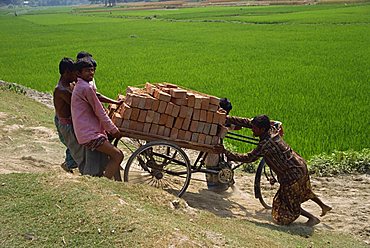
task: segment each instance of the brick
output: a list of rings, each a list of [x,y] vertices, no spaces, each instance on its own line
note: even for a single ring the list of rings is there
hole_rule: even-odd
[[[204,134],[199,134],[198,139],[198,143],[203,144],[205,143],[206,135]]]
[[[207,120],[207,111],[205,110],[200,110],[200,119],[199,117],[200,121],[206,122]]]
[[[159,123],[160,117],[160,113],[156,112],[154,112],[152,123],[157,124]]]
[[[138,96],[138,95],[130,93],[129,92],[126,96],[126,100],[125,100],[127,105],[129,105],[131,107],[138,108],[139,105],[141,100]]]
[[[178,86],[174,84],[168,83],[164,83],[164,86],[167,88],[178,88]]]
[[[141,122],[137,122],[135,129],[136,131],[143,132],[144,125],[145,124]]]
[[[178,117],[180,110],[180,106],[174,104],[171,116],[176,117]]]
[[[185,118],[183,122],[182,127],[181,129],[186,131],[189,130],[190,125],[191,123],[191,119],[187,118]]]
[[[209,104],[209,106],[208,110],[212,112],[216,112],[219,108],[219,105]]]
[[[177,117],[174,124],[174,128],[181,129],[184,121],[184,118],[178,117]]]
[[[194,106],[195,109],[201,109],[202,97],[203,99],[203,97],[199,95],[195,95],[195,99]]]
[[[193,108],[194,108],[195,104],[195,95],[191,93],[189,93],[188,92],[187,97],[188,102],[187,100],[187,106]]]
[[[175,88],[171,88],[170,90],[170,94],[173,98],[184,99],[185,99],[187,95],[187,91],[182,89]]]
[[[184,140],[185,140],[186,132],[186,131],[180,129],[179,131],[178,129],[178,132],[177,139]]]
[[[204,128],[205,123],[203,122],[198,122],[197,128],[196,131],[198,133],[202,133]]]
[[[204,97],[201,102],[201,109],[208,110],[209,106],[209,98],[208,97]]]
[[[170,136],[171,129],[166,127],[164,131],[164,132],[163,136],[168,137]]]
[[[174,140],[177,139],[179,131],[180,130],[176,128],[172,128],[170,134],[170,138]]]
[[[164,136],[164,134],[165,126],[159,126],[158,128],[157,135]]]
[[[220,138],[217,136],[213,136],[212,141],[211,145],[212,143],[212,145],[216,145],[220,143]]]
[[[191,141],[194,142],[198,142],[198,138],[199,134],[197,133],[192,133],[191,137]]]
[[[145,109],[146,97],[142,96],[137,96],[137,99],[139,99],[139,103],[137,107],[140,109]]]
[[[145,99],[145,102],[144,109],[148,110],[151,109],[154,101],[154,98],[153,98],[149,96],[148,95]]]
[[[145,122],[148,123],[152,123],[153,121],[155,112],[151,110],[148,110],[146,115]]]
[[[174,117],[170,116],[167,116],[167,120],[165,126],[169,128],[172,128],[174,123]]]
[[[198,121],[191,121],[190,128],[189,126],[189,131],[194,132],[196,132],[198,128]]]
[[[137,123],[138,122],[134,121],[131,120],[129,124],[129,129],[132,130],[136,130]]]
[[[189,131],[185,131],[185,140],[187,141],[191,141],[192,135],[193,134]]]
[[[140,111],[138,108],[131,108],[132,110],[130,117],[130,120],[136,121],[138,119]]]
[[[141,122],[144,123],[146,119],[147,112],[148,111],[144,110],[141,109],[137,120],[139,121],[137,122]]]
[[[167,106],[167,102],[163,101],[160,101],[159,106],[157,111],[160,113],[165,113],[166,108]]]
[[[213,96],[209,96],[210,102],[210,104],[214,105],[219,106],[220,99],[217,97]]]
[[[156,135],[158,131],[158,128],[159,126],[155,124],[152,124],[150,130],[150,134]]]
[[[198,121],[200,120],[200,109],[194,109],[193,111],[193,115],[192,119]]]
[[[162,91],[170,95],[170,88],[164,87],[160,89],[162,90]]]
[[[193,110],[195,109],[191,108],[188,108],[188,112],[187,110],[185,118],[187,118],[191,119],[192,118]]]
[[[185,98],[171,98],[171,102],[175,104],[180,106],[185,105],[187,106],[188,104],[188,100]]]
[[[170,102],[167,104],[167,106],[164,113],[168,115],[171,115],[172,113],[173,108],[174,104]]]
[[[148,82],[145,84],[145,89],[148,94],[153,95],[154,90],[155,86],[152,84]]]
[[[207,111],[207,117],[206,122],[208,123],[212,123],[213,121],[214,113],[210,111]]]
[[[151,110],[156,111],[158,111],[159,106],[160,102],[158,99],[153,98],[152,107],[151,105]]]
[[[222,111],[218,111],[214,114],[217,115],[217,124],[224,125],[226,121],[226,112]]]
[[[187,116],[187,111],[188,113],[189,109],[188,107],[183,105],[184,106],[180,106],[180,111],[178,116],[184,118]]]
[[[129,120],[132,112],[131,106],[130,108],[126,103],[124,103],[121,105],[120,112],[120,113],[123,119]]]
[[[162,101],[169,102],[170,102],[171,98],[171,95],[165,92],[160,90],[161,89],[154,89],[153,96],[154,97]]]
[[[118,127],[122,126],[121,125],[123,120],[120,114],[118,113],[114,113],[113,117],[112,118],[113,123]]]
[[[223,126],[219,126],[218,134],[218,138],[219,137],[223,139],[226,135],[228,130],[227,128]]]
[[[217,126],[218,128],[217,124],[211,124],[211,126],[209,134],[213,136],[216,135],[217,135],[217,130],[218,130]]]
[[[167,121],[168,115],[164,114],[161,114],[160,116],[159,123],[157,124],[161,125],[165,125]]]
[[[142,91],[141,89],[136,87],[130,86],[129,85],[126,89],[126,95],[129,93],[138,93]]]
[[[206,134],[206,135],[210,134],[210,132],[212,124],[208,123],[205,123],[204,126],[202,133]]]
[[[206,135],[205,142],[205,144],[210,145],[212,144],[212,136],[208,135]]]
[[[152,123],[144,123],[143,133],[144,132],[145,133],[149,133],[150,132],[151,124]]]
[[[130,125],[130,120],[123,120],[122,124],[120,125],[124,128],[129,129]]]

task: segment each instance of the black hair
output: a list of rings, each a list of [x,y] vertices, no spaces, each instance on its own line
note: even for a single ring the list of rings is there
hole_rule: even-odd
[[[261,115],[254,117],[251,122],[252,124],[253,125],[258,127],[259,128],[265,128],[265,131],[268,131],[271,127],[270,120],[268,116],[266,115]]]
[[[59,71],[60,75],[64,74],[67,71],[74,71],[75,69],[75,65],[74,61],[70,58],[65,57],[60,61],[59,66]]]
[[[75,67],[77,71],[80,71],[84,68],[94,67],[94,66],[90,59],[86,58],[84,58],[77,60],[77,62],[75,63]]]
[[[77,60],[84,58],[91,60],[92,63],[95,68],[97,67],[97,62],[93,59],[93,55],[88,52],[84,51],[82,51],[78,53],[77,56]]]
[[[219,104],[219,106],[227,112],[228,115],[229,113],[232,109],[232,105],[230,101],[228,100],[230,99],[225,98],[221,98]]]

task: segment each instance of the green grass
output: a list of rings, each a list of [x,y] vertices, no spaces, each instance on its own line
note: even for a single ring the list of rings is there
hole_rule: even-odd
[[[297,225],[283,227],[267,224],[261,224],[234,218],[224,218],[202,210],[190,211],[180,199],[180,208],[176,210],[170,208],[170,204],[176,197],[168,194],[161,190],[146,186],[117,183],[102,178],[74,177],[52,173],[45,174],[14,174],[0,175],[0,222],[1,226],[0,237],[0,247],[52,247],[57,246],[86,247],[168,247],[172,245],[180,247],[213,247],[217,246],[238,247],[356,247],[366,247],[361,243],[346,235],[323,231],[317,232],[310,228]]]
[[[0,36],[5,37],[0,44],[0,79],[15,82],[43,91],[51,92],[58,79],[58,62],[63,56],[74,57],[81,50],[92,52],[98,63],[96,78],[99,91],[111,97],[115,96],[129,85],[140,85],[146,82],[169,82],[217,96],[231,98],[234,108],[230,114],[249,117],[264,113],[284,123],[286,134],[285,139],[294,149],[307,158],[320,153],[330,153],[336,150],[360,150],[368,147],[369,125],[369,104],[370,46],[370,4],[351,5],[338,4],[332,5],[297,6],[230,7],[216,7],[173,10],[129,11],[93,12],[87,13],[65,9],[53,15],[50,11],[26,13],[17,17],[10,15],[0,15]],[[244,152],[251,148],[232,143]],[[155,15],[155,19],[144,19]]]

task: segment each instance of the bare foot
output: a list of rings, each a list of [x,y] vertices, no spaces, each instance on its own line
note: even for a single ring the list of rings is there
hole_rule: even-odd
[[[332,211],[332,207],[326,205],[322,208],[322,212],[320,216],[322,217],[322,216],[326,215],[326,213],[330,211],[331,209]]]
[[[320,223],[320,220],[318,218],[314,217],[312,218],[310,218],[306,223],[307,226],[311,226],[311,227]]]

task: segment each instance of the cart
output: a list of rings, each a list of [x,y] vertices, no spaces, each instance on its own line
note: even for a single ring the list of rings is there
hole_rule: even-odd
[[[181,140],[172,140],[168,137],[153,135],[126,129],[120,128],[122,135],[129,140],[121,138],[114,141],[114,146],[123,145],[132,153],[123,167],[124,169],[124,181],[131,183],[147,184],[167,191],[180,197],[186,192],[194,173],[207,173],[217,175],[219,182],[228,186],[234,185],[234,171],[242,165],[242,163],[229,164],[226,160],[224,154],[220,154],[218,166],[211,169],[206,167],[204,162],[206,157],[215,153],[215,147],[211,145],[201,145]],[[276,176],[265,163],[263,158],[259,163],[255,176],[254,187],[254,195],[266,209],[271,209],[273,196],[275,195],[279,186],[277,182]],[[225,139],[232,139],[243,143],[258,144],[258,139],[229,131],[228,132]],[[192,163],[187,154],[191,152]]]

